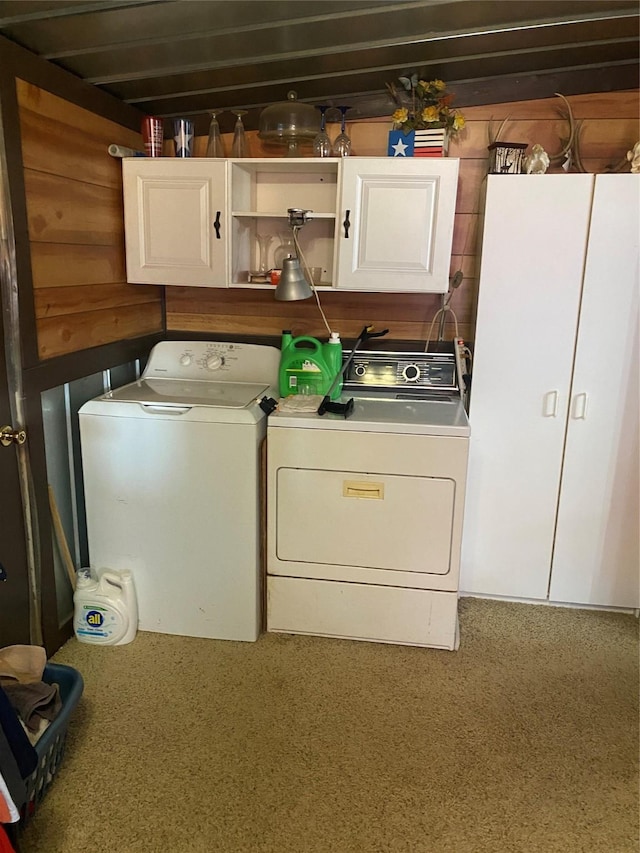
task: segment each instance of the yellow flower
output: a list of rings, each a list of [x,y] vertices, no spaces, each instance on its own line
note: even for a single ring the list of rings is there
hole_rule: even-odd
[[[392,117],[394,129],[402,129],[406,134],[409,130],[438,127],[445,129],[451,137],[465,126],[465,118],[450,106],[455,96],[447,93],[445,82],[439,79],[428,81],[422,79],[418,80],[418,76],[415,72],[409,77],[399,77],[405,94],[398,92],[393,84],[386,84],[397,107]],[[403,107],[397,105],[402,103],[401,97],[408,104]]]
[[[434,122],[439,120],[439,112],[437,106],[427,106],[422,112],[421,118],[425,122]]]

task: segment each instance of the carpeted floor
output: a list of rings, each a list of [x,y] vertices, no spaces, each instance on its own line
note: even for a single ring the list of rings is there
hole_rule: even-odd
[[[469,599],[461,601],[461,646],[458,653],[289,635],[263,635],[255,645],[140,633],[130,646],[101,648],[70,641],[54,658],[82,671],[86,691],[69,727],[66,760],[39,810],[21,835],[23,853],[350,853],[636,853],[638,849],[638,624],[634,616]]]

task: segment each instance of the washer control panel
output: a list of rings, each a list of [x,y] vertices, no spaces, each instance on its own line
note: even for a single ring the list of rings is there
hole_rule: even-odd
[[[368,351],[357,351],[347,368],[344,380],[344,388],[353,393],[371,391],[409,391],[418,396],[422,393],[426,395],[431,395],[438,392],[445,392],[449,395],[458,393],[458,385],[454,353],[436,353],[414,352],[399,353]],[[349,357],[350,353],[346,352],[344,356],[346,361]]]
[[[143,374],[143,378],[167,378],[185,380],[195,380],[237,382],[267,382],[271,384],[277,383],[280,352],[276,347],[230,342],[208,341],[163,341],[153,347]]]

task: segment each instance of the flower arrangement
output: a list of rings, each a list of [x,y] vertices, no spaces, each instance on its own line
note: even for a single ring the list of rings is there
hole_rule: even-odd
[[[455,136],[465,125],[464,115],[451,107],[454,95],[446,93],[446,84],[438,79],[427,82],[419,78],[416,72],[410,77],[398,77],[404,91],[400,93],[393,83],[387,84],[387,88],[398,107],[392,115],[394,129],[408,133],[413,130],[445,128],[451,138]],[[402,103],[408,99],[408,103]]]

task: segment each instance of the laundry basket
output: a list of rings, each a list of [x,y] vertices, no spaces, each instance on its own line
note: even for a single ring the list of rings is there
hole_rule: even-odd
[[[42,680],[49,684],[58,683],[62,705],[61,710],[39,739],[34,747],[38,757],[38,765],[34,771],[25,781],[27,792],[27,799],[21,815],[24,822],[33,816],[38,805],[51,784],[61,764],[64,754],[68,723],[72,713],[78,703],[83,691],[83,680],[81,674],[72,667],[60,664],[48,663],[45,667]]]

